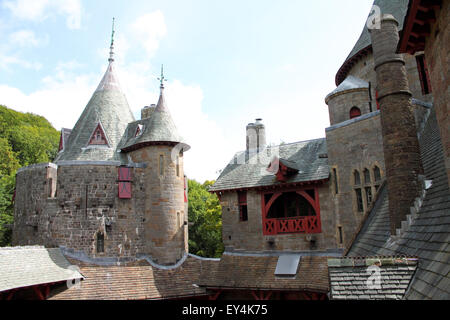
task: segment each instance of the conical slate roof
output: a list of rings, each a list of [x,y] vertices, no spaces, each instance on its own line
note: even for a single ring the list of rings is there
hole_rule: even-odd
[[[351,64],[352,59],[356,57],[360,52],[369,47],[371,47],[371,40],[369,32],[367,26],[366,21],[364,21],[364,27],[362,32],[358,40],[338,72],[336,76],[336,83],[337,85],[343,81],[346,77],[346,74],[348,70],[347,66]],[[407,13],[409,0],[375,0],[373,5],[379,6],[381,10],[381,14],[391,14],[396,18],[399,23],[399,31],[401,30],[403,25],[404,19]]]
[[[334,95],[341,92],[348,90],[369,88],[369,84],[368,82],[356,77],[350,75],[334,90],[326,96],[325,100],[328,104],[328,100]]]
[[[161,86],[160,96],[156,108],[149,118],[143,119],[129,124],[122,142],[119,147],[122,151],[128,151],[136,149],[146,145],[168,142],[176,144],[180,143],[184,144],[184,151],[188,150],[190,147],[185,143],[183,138],[179,134],[165,101],[164,92],[164,87]],[[136,134],[138,126],[140,126],[141,133],[137,135]]]
[[[126,98],[120,87],[114,68],[114,60],[111,53],[108,67],[100,83],[71,132],[68,142],[63,151],[56,157],[56,162],[80,160],[87,161],[108,161],[119,160],[119,156],[117,151],[117,147],[128,124],[134,121],[134,117],[130,109]],[[88,145],[95,130],[100,125],[108,145]]]

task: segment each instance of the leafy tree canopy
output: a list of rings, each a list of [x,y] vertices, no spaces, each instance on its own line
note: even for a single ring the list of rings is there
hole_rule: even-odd
[[[224,250],[222,239],[222,230],[221,207],[217,196],[208,192],[208,187],[212,185],[215,181],[207,181],[202,184],[194,180],[188,180],[188,192],[189,208],[188,212],[189,220],[189,251],[194,254],[205,257],[220,257]]]
[[[28,113],[23,113],[12,110],[4,106],[0,105],[0,246],[6,246],[11,244],[11,236],[10,227],[13,222],[13,212],[12,199],[14,191],[15,181],[15,175],[18,168],[36,163],[51,162],[57,154],[60,134],[44,117]]]

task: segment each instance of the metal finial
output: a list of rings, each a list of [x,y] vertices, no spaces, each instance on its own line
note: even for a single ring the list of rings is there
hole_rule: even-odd
[[[161,67],[161,77],[156,79],[160,80],[160,88],[164,88],[164,86],[163,82],[168,80],[164,77],[163,70],[163,64]]]
[[[110,52],[110,56],[108,60],[109,61],[111,62],[114,61],[113,54],[114,56],[113,48],[114,50],[114,36],[115,32],[114,28],[115,24],[115,19],[113,16],[112,29],[111,39]]]

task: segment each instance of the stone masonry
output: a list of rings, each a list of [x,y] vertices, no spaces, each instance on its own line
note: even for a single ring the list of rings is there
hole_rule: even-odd
[[[381,28],[370,30],[375,62],[375,69],[377,73],[377,82],[381,112],[381,117],[387,181],[388,185],[390,219],[391,223],[391,234],[395,234],[401,223],[410,212],[409,209],[418,195],[419,189],[418,175],[422,173],[416,127],[414,118],[411,108],[411,93],[409,89],[403,57],[395,53],[399,39],[398,30],[398,23],[392,15],[383,15],[381,24]]]

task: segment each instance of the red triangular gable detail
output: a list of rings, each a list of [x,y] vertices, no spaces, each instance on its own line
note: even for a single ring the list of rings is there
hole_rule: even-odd
[[[63,136],[64,134],[62,130],[61,132],[59,146],[58,152],[62,150],[64,146],[63,143],[63,138],[64,140]]]
[[[89,145],[108,145],[108,143],[107,141],[106,136],[100,123],[99,122],[93,133],[89,141]]]

